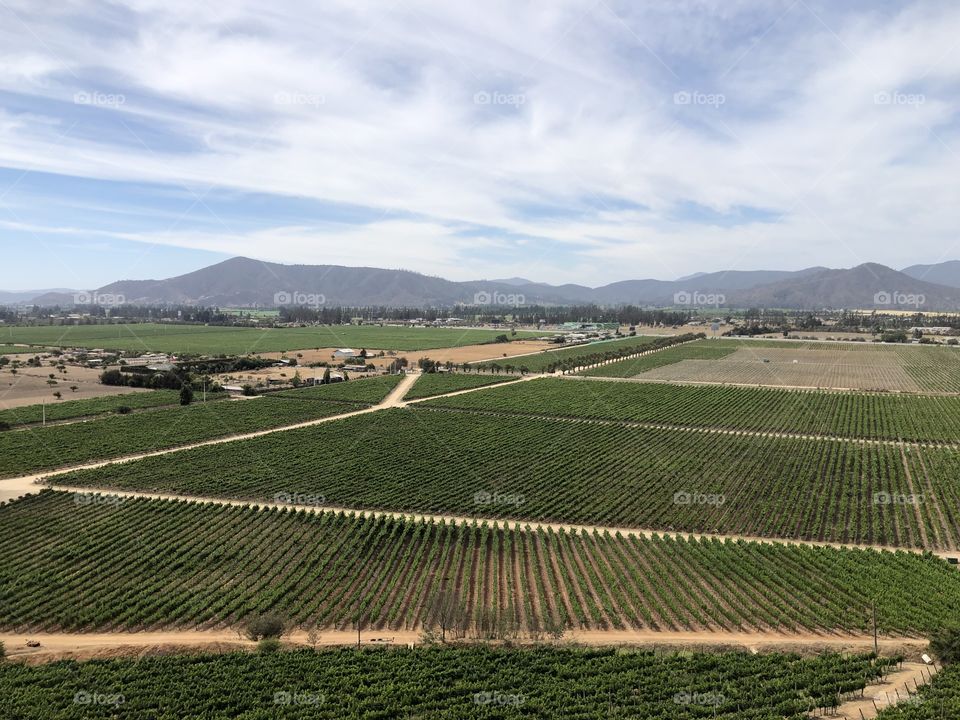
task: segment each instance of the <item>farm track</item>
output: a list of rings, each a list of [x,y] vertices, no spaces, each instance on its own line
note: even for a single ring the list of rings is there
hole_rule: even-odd
[[[9,659],[32,659],[50,661],[77,654],[93,654],[99,651],[132,651],[136,653],[149,648],[174,647],[233,646],[237,649],[252,649],[256,644],[243,638],[237,629],[227,630],[179,630],[132,632],[58,633],[0,633],[0,642],[5,643]],[[823,649],[864,652],[873,651],[873,637],[868,635],[822,635],[811,633],[662,632],[651,630],[569,631],[560,645],[568,642],[591,646],[634,645],[642,646],[739,647],[757,651],[780,651],[788,647],[799,651],[818,652]],[[359,634],[363,645],[382,645],[421,644],[420,632],[412,630],[364,630]],[[893,653],[906,649],[917,655],[925,650],[927,642],[914,638],[881,638],[878,643],[881,650]],[[328,630],[321,633],[317,646],[356,645],[358,636],[355,630]],[[297,630],[285,637],[287,642],[309,646],[306,632]],[[37,649],[26,648],[27,640],[39,641],[42,645]],[[522,637],[512,641],[516,643],[532,643],[536,642]],[[904,683],[897,677],[899,688]]]

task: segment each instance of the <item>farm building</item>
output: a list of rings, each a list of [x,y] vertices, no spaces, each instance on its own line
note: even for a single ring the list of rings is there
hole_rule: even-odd
[[[353,349],[345,348],[341,348],[334,351],[334,356],[339,359],[352,359],[356,357],[357,353]]]

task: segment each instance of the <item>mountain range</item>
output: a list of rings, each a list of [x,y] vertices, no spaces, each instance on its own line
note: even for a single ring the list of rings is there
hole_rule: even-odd
[[[118,300],[138,304],[190,304],[225,307],[273,307],[291,305],[451,307],[456,305],[581,304],[750,308],[837,309],[960,310],[960,260],[930,265],[914,265],[899,271],[873,262],[846,269],[813,267],[797,271],[726,271],[693,274],[674,281],[647,279],[621,281],[595,288],[574,284],[554,285],[518,278],[456,282],[405,270],[325,265],[287,265],[237,257],[185,275],[162,280],[131,280],[115,282],[84,295],[81,304],[90,302],[90,295],[99,296],[102,305]],[[54,290],[31,293],[0,293],[0,303],[28,302],[40,305],[73,305],[77,303],[75,291]]]

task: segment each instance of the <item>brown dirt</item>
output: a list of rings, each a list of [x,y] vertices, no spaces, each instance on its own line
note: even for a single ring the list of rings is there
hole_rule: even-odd
[[[923,663],[905,662],[900,670],[889,675],[884,682],[869,686],[864,690],[864,698],[843,703],[834,717],[850,720],[871,720],[879,715],[877,711],[906,700],[917,686],[925,684],[930,676],[936,674],[936,669]]]
[[[103,370],[86,368],[68,365],[66,374],[61,373],[55,368],[46,364],[41,368],[25,367],[19,368],[16,375],[12,374],[9,368],[0,370],[0,410],[22,407],[37,404],[45,401],[50,404],[72,400],[90,399],[99,397],[146,392],[145,389],[100,385],[99,377]],[[54,374],[57,384],[53,386],[47,384],[50,374]],[[62,395],[62,400],[57,400],[52,393],[59,391]],[[78,388],[76,392],[71,390],[71,385]]]

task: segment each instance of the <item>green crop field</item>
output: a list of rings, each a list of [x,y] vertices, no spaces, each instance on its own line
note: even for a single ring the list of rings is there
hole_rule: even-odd
[[[871,625],[870,604],[876,598],[879,632],[896,636],[920,634],[941,626],[960,611],[960,574],[941,559],[915,554],[739,542],[691,541],[676,537],[647,537],[421,522],[376,518],[47,491],[0,507],[0,628],[23,631],[233,626],[269,608],[297,625],[348,629],[359,619],[364,627],[401,629],[435,626],[436,576],[449,576],[462,628],[504,638],[536,627],[689,629],[694,630],[840,630],[863,632]]]
[[[28,474],[78,464],[179,446],[225,436],[303,422],[350,411],[364,406],[360,404],[350,406],[340,402],[298,402],[289,398],[261,397],[239,401],[220,401],[158,409],[147,413],[109,416],[87,422],[28,428],[0,433],[0,477]]]
[[[401,380],[403,376],[399,375],[386,375],[316,386],[285,390],[269,394],[268,397],[276,397],[307,400],[314,400],[371,404],[376,404],[382,401],[396,386]]]
[[[731,354],[742,346],[743,342],[711,339],[712,340],[702,340],[676,347],[670,347],[645,356],[629,359],[582,371],[578,374],[599,377],[629,378],[658,367],[675,363],[688,359],[711,360],[719,359]]]
[[[499,335],[506,334],[513,339],[540,337],[543,333],[519,332],[515,335],[499,330],[448,328],[419,328],[369,325],[357,326],[339,325],[296,328],[254,328],[143,323],[128,325],[100,325],[33,327],[0,327],[0,341],[46,346],[96,348],[126,351],[240,355],[252,353],[300,350],[314,348],[345,347],[408,351],[453,347],[492,342]]]
[[[552,372],[556,370],[567,370],[642,352],[672,345],[693,339],[694,335],[680,336],[640,336],[595,342],[554,350],[548,350],[532,355],[521,356],[490,362],[473,363],[474,367],[486,369],[512,368],[518,370],[525,367],[528,372]]]
[[[418,378],[416,382],[406,394],[405,399],[409,400],[426,398],[453,392],[483,387],[517,379],[513,376],[490,375],[461,373],[427,373]]]
[[[42,422],[45,413],[47,422],[81,418],[114,413],[120,408],[125,407],[136,410],[179,404],[179,392],[171,390],[157,390],[145,392],[130,393],[80,400],[52,401],[44,405],[31,405],[4,410],[0,410],[0,422],[6,422],[12,426]],[[216,396],[208,394],[208,400]]]
[[[414,649],[386,648],[361,652],[345,649],[257,654],[242,653],[83,662],[70,661],[36,667],[14,664],[0,665],[0,696],[10,717],[49,719],[81,716],[155,720],[259,718],[317,718],[326,719],[402,717],[460,719],[483,717],[514,718],[582,718],[631,717],[652,720],[689,720],[706,717],[728,720],[805,720],[811,711],[832,707],[837,697],[856,694],[891,670],[892,662],[857,656],[830,655],[808,659],[784,655],[753,656],[741,653],[658,656],[647,652],[619,652],[613,649],[435,647]]]
[[[960,717],[960,665],[953,664],[944,668],[936,675],[931,683],[920,687],[916,695],[897,706],[885,709],[879,713],[876,720],[952,720]]]
[[[748,435],[698,430],[650,428],[410,408],[345,419],[325,426],[257,438],[235,445],[201,448],[124,465],[72,473],[57,480],[63,484],[258,499],[270,498],[280,491],[323,495],[332,506],[399,510],[676,530],[952,549],[960,544],[960,489],[948,463],[929,464],[935,448],[902,448],[893,444]]]
[[[841,437],[960,443],[960,398],[954,397],[783,390],[784,389],[583,381],[545,378],[510,386],[429,401],[426,406],[501,413],[610,420],[768,432],[783,432],[826,435]]]

